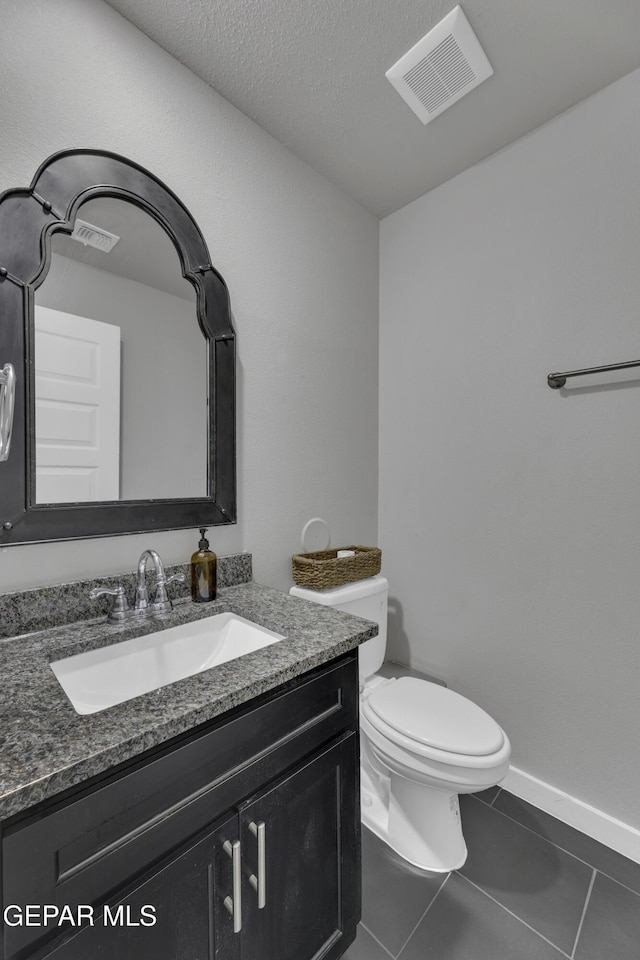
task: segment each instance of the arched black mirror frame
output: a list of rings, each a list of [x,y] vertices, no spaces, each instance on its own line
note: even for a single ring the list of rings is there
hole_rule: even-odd
[[[235,381],[235,338],[226,283],[211,264],[206,244],[194,219],[178,197],[152,173],[126,158],[105,151],[76,149],[55,153],[40,166],[29,188],[11,189],[0,195],[0,367],[9,361],[16,371],[16,394],[11,447],[8,459],[0,464],[0,545],[86,538],[234,523],[236,519]],[[46,505],[35,504],[35,423],[33,317],[35,291],[49,271],[51,236],[57,232],[72,233],[78,208],[87,200],[105,195],[134,203],[155,218],[172,240],[178,253],[183,275],[196,289],[198,320],[208,349],[209,443],[207,496],[196,498]],[[171,438],[162,435],[162,409],[153,428],[171,456]]]

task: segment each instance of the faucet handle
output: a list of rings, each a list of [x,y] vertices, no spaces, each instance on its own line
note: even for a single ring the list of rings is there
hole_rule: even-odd
[[[167,585],[173,582],[185,582],[185,575],[181,573],[177,574],[174,574],[169,577],[165,579],[164,583]]]
[[[156,590],[154,598],[154,604],[168,604],[171,609],[171,603],[168,599],[166,588],[167,585],[174,582],[185,582],[185,578],[184,574],[175,574],[165,579],[158,580],[156,584]]]
[[[116,588],[98,587],[91,590],[89,594],[89,598],[94,600],[101,596],[106,595],[112,596],[115,598],[111,609],[108,614],[109,621],[117,621],[124,620],[127,616],[129,612],[129,606],[123,585],[118,585]]]

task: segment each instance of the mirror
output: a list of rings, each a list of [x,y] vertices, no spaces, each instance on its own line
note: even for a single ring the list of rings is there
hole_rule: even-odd
[[[69,151],[46,160],[29,189],[8,191],[0,197],[0,307],[10,322],[0,336],[0,362],[10,361],[17,372],[12,449],[8,460],[0,465],[1,543],[64,539],[235,522],[235,343],[226,286],[212,266],[199,229],[179,200],[153,175],[122,157],[97,151]]]
[[[176,250],[161,226],[143,210],[123,200],[100,197],[79,206],[74,233],[53,235],[48,276],[35,292],[34,312],[35,426],[35,503],[57,503],[197,497],[206,494],[208,434],[206,341],[197,322],[195,290],[183,277]],[[172,456],[168,459],[163,437],[172,436]]]

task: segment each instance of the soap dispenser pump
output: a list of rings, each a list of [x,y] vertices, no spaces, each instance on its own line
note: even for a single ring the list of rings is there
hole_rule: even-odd
[[[215,553],[209,549],[209,541],[205,538],[206,528],[200,528],[201,538],[198,545],[199,550],[191,556],[191,594],[193,602],[208,602],[216,599],[217,573],[217,558]]]

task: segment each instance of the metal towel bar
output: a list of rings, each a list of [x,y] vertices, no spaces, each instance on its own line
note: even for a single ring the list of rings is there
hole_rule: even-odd
[[[640,366],[640,360],[607,365],[549,374],[547,378],[548,385],[553,389],[558,389],[564,386],[567,378],[581,376],[590,374],[625,369]]]

